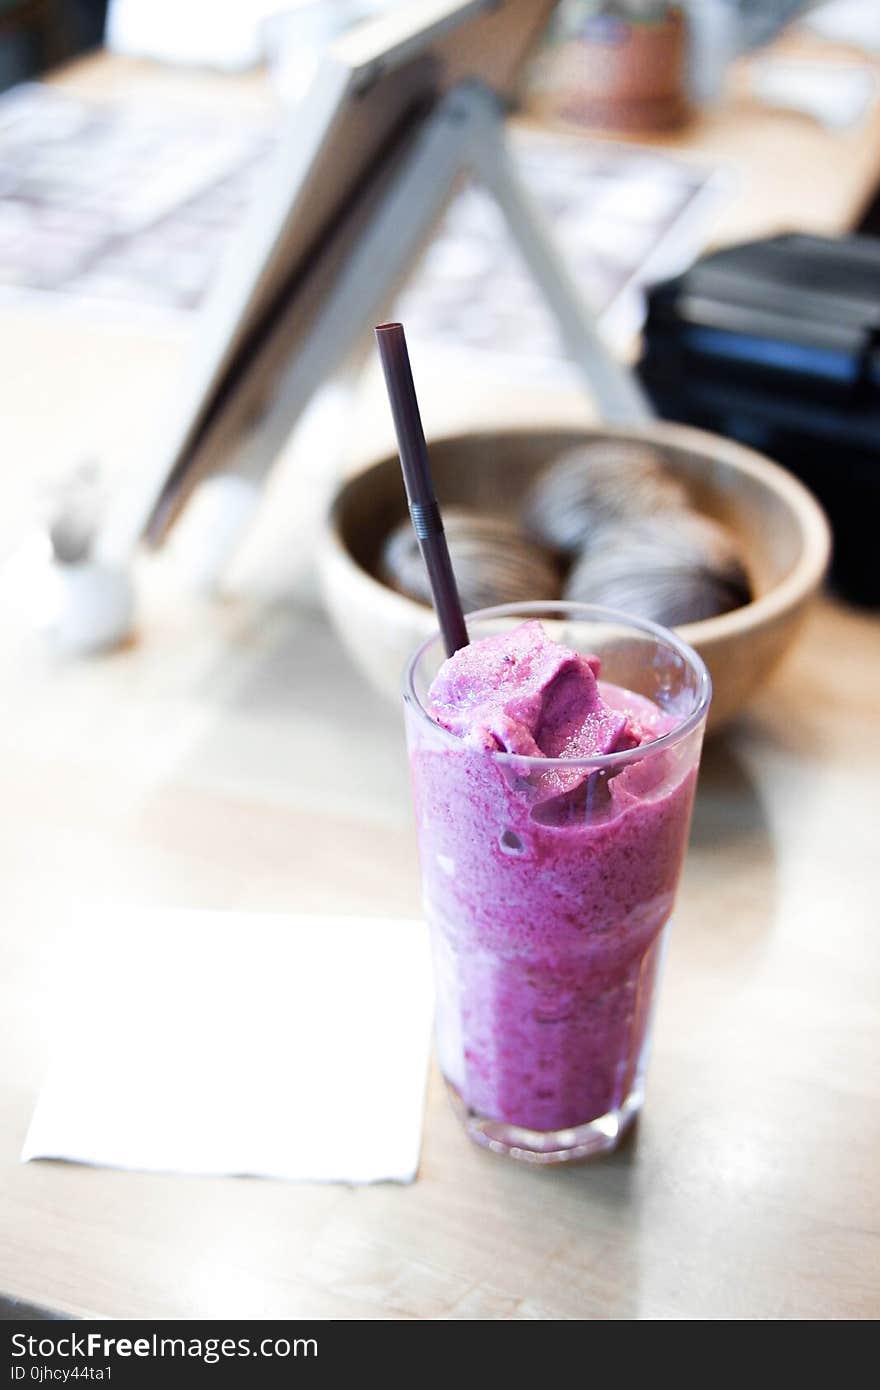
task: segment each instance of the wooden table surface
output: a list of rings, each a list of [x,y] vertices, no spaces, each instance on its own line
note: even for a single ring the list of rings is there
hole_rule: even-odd
[[[4,714],[0,734],[5,793],[0,818],[0,1291],[80,1314],[145,1317],[536,1318],[864,1318],[878,1315],[879,1126],[877,798],[880,769],[880,623],[827,599],[816,607],[798,647],[734,729],[708,746],[657,1023],[646,1110],[635,1134],[615,1156],[565,1171],[526,1169],[471,1147],[450,1111],[436,1069],[431,1075],[420,1178],[414,1185],[361,1188],[133,1174],[17,1159],[48,1055],[51,960],[78,904],[92,901],[401,915],[418,913],[418,885],[399,712],[365,690],[318,611],[308,603],[238,597],[214,606],[184,597],[164,561],[144,574],[140,639],[120,654],[75,666],[54,663],[22,633],[8,592],[0,640]],[[182,346],[178,340],[9,314],[0,317],[0,379],[4,384],[1,542],[7,552],[27,518],[34,477],[69,462],[72,450],[119,448],[148,404],[170,385]],[[454,392],[430,393],[431,427],[509,416],[513,401],[460,384]],[[582,401],[520,398],[517,412],[582,418]],[[799,118],[782,117],[793,149],[816,136]],[[362,403],[364,439],[383,414],[373,396]],[[837,207],[841,227],[857,199],[850,186]],[[92,65],[90,81],[109,81],[118,68]]]

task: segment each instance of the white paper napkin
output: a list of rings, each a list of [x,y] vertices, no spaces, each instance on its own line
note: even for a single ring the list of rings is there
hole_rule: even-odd
[[[377,919],[301,917],[215,912],[121,910],[72,935],[70,959],[60,963],[63,977],[49,1071],[24,1144],[22,1160],[50,1157],[123,1168],[357,1183],[415,1178],[419,1160],[432,1014],[429,950],[423,923]]]

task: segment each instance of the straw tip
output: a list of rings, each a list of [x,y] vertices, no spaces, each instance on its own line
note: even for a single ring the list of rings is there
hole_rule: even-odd
[[[374,331],[377,336],[383,334],[402,334],[403,330],[403,325],[399,322],[386,322],[374,326]]]

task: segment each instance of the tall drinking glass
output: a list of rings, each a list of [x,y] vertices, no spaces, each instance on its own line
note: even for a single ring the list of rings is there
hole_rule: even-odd
[[[651,1019],[670,915],[684,857],[711,684],[702,659],[669,630],[607,610],[572,603],[544,602],[484,610],[466,619],[471,642],[537,616],[551,639],[601,660],[600,682],[653,702],[664,734],[631,750],[581,759],[527,757],[473,747],[435,723],[427,709],[427,691],[445,656],[439,634],[417,650],[404,675],[404,696],[425,909],[431,935],[436,981],[436,1028],[440,1066],[470,1138],[496,1151],[540,1162],[563,1161],[613,1148],[642,1105]],[[546,797],[548,773],[560,794]]]

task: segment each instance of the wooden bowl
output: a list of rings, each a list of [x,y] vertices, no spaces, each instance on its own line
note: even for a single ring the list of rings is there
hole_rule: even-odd
[[[830,533],[824,514],[810,493],[793,476],[751,449],[702,431],[671,423],[654,422],[642,429],[521,429],[473,433],[434,440],[429,449],[439,502],[517,514],[524,493],[542,468],[571,446],[606,437],[648,441],[659,450],[671,472],[685,483],[694,507],[728,525],[738,536],[756,596],[751,603],[717,617],[680,627],[679,634],[701,653],[711,672],[715,689],[708,727],[716,729],[734,717],[791,645],[808,605],[822,582],[830,557]],[[378,461],[344,483],[334,499],[321,549],[321,583],[328,611],[347,649],[375,687],[398,700],[403,666],[415,647],[437,627],[432,610],[390,588],[377,577],[381,544],[407,511],[398,461],[396,455]]]

